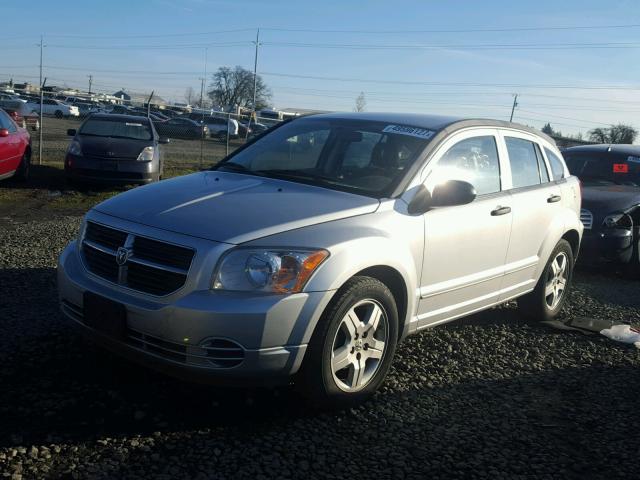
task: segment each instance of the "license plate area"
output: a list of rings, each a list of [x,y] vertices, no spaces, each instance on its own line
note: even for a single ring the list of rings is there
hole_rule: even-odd
[[[124,305],[91,292],[85,292],[83,297],[84,313],[84,324],[109,336],[120,339],[125,337],[127,318],[126,309]]]

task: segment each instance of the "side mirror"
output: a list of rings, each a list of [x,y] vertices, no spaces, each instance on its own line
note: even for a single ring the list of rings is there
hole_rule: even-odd
[[[434,188],[432,193],[422,184],[408,206],[408,214],[415,215],[423,214],[434,208],[469,204],[475,200],[476,196],[476,192],[474,186],[468,182],[457,180],[450,180],[442,184],[438,185]]]
[[[0,129],[0,138],[4,137],[8,137],[9,135],[9,131],[10,130],[2,128],[4,129]]]
[[[450,180],[434,187],[432,195],[432,207],[442,207],[462,205],[468,204],[474,201],[476,197],[476,191],[474,186],[466,181],[454,180]]]
[[[74,129],[68,129],[67,131],[67,135],[72,137],[76,135],[77,131]]]
[[[161,144],[166,144],[170,143],[170,138],[165,137],[161,137],[158,139],[158,143]]]

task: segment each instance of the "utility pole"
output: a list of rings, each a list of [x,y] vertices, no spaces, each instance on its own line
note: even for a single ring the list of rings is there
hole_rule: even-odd
[[[204,108],[203,105],[204,88],[205,78],[201,77],[200,76],[201,85],[200,100],[199,105],[200,103],[200,108],[202,109]]]
[[[254,69],[254,75],[253,98],[253,102],[252,107],[254,114],[256,110],[257,83],[257,68],[259,48],[260,44],[259,39],[259,30],[258,28],[255,43]]]
[[[515,109],[518,105],[517,101],[518,97],[518,94],[514,94],[514,98],[511,112],[510,119],[509,121],[512,122]]]
[[[43,41],[43,37],[41,34],[40,45],[40,55],[39,74],[40,96],[39,128],[39,147],[38,164],[42,166],[43,146],[43,104],[44,86],[46,82],[46,77],[43,83],[43,51],[44,45]]]
[[[90,96],[92,92],[91,92],[93,80],[93,76],[92,75],[88,75],[89,81],[89,86],[88,93]]]

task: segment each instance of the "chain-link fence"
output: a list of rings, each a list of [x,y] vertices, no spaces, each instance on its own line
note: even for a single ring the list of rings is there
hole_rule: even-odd
[[[84,121],[91,115],[123,115],[148,118],[161,139],[169,139],[168,143],[163,142],[159,146],[165,170],[185,171],[208,167],[216,163],[238,147],[279,121],[279,118],[261,118],[249,113],[232,113],[148,103],[135,104],[131,102],[120,104],[80,101],[70,101],[50,95],[41,98],[24,94],[17,99],[0,99],[0,107],[8,111],[20,125],[29,128],[32,139],[32,164],[63,163],[72,138],[69,134],[71,130],[79,131]]]

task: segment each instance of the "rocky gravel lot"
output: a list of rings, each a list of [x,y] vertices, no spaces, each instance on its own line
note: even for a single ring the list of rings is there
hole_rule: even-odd
[[[49,217],[38,221],[4,218],[0,232],[0,478],[254,478],[347,478],[386,479],[419,478],[554,479],[639,478],[640,424],[637,407],[640,396],[640,352],[633,347],[617,344],[600,336],[558,331],[524,320],[511,305],[414,336],[400,347],[387,383],[371,402],[346,412],[319,412],[310,410],[290,390],[227,390],[184,384],[128,364],[88,344],[74,332],[56,308],[55,263],[59,251],[75,235],[80,219],[76,216]],[[576,286],[565,315],[613,319],[640,324],[640,283],[621,279],[613,272],[581,272],[576,275]]]

